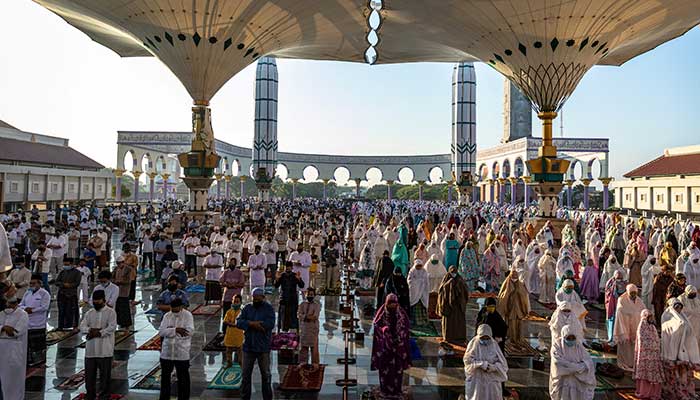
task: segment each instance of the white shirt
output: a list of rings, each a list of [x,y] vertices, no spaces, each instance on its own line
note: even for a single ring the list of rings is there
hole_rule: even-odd
[[[67,237],[64,237],[64,235],[60,235],[57,237],[53,235],[46,245],[51,249],[52,253],[52,257],[58,258],[58,257],[62,258],[64,256],[67,244]],[[54,248],[49,246],[60,246],[60,248]]]
[[[91,309],[85,313],[80,324],[80,330],[82,334],[87,334],[91,328],[96,328],[101,330],[101,336],[88,340],[86,345],[85,358],[97,358],[112,357],[114,352],[114,335],[117,325],[116,313],[112,308],[104,306],[101,310]]]
[[[119,295],[119,287],[115,284],[110,281],[106,288],[101,285],[102,284],[97,284],[93,290],[93,294],[96,291],[103,290],[105,293],[105,302],[108,307],[114,308]],[[90,300],[90,304],[92,304],[92,300]],[[92,297],[89,298],[92,299]]]
[[[32,261],[36,261],[37,266],[35,268],[41,273],[49,273],[50,262],[49,261],[52,256],[52,252],[50,248],[46,248],[42,254],[39,249],[35,250],[31,257]],[[40,255],[46,259],[46,261],[38,261],[38,258]]]
[[[200,243],[200,239],[198,237],[194,236],[189,236],[191,237],[186,238],[182,244],[182,245],[185,249],[185,254],[188,255],[194,255],[195,253],[196,248],[198,247]]]
[[[290,261],[294,264],[299,264],[305,268],[309,268],[312,262],[310,254],[306,251],[299,252],[295,250],[295,251],[290,254],[288,261]]]
[[[153,251],[153,242],[150,238],[149,236],[144,236],[142,240],[142,253],[152,253]]]
[[[100,248],[100,251],[105,253],[107,244],[108,239],[108,235],[107,233],[103,231],[104,232],[100,232],[96,235],[99,236],[102,240],[102,244]]]
[[[221,255],[217,253],[211,254],[205,258],[202,265],[206,268],[205,277],[206,281],[216,281],[218,282],[221,276],[222,272],[223,263],[223,259]],[[216,268],[211,268],[207,266],[216,266]]]
[[[19,307],[23,309],[30,308],[32,309],[32,313],[28,315],[28,329],[46,329],[47,315],[50,307],[51,295],[43,288],[39,288],[35,293],[30,290],[26,291],[20,303]]]
[[[187,310],[183,309],[179,313],[167,312],[163,317],[158,334],[162,337],[162,343],[161,358],[168,360],[190,360],[191,336],[194,330],[193,317],[191,313]],[[188,332],[188,336],[181,336],[176,334],[176,328],[183,328]]]

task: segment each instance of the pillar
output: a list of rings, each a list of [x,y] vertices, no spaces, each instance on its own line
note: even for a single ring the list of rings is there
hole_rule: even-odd
[[[142,173],[142,171],[133,171],[132,173],[134,177],[134,191],[133,198],[135,203],[138,203],[139,199],[139,179]]]
[[[245,175],[241,175],[239,179],[240,183],[240,198],[245,198],[245,183],[247,179],[247,176]]]
[[[263,57],[258,60],[256,72],[254,125],[254,137],[252,149],[252,157],[253,177],[255,181],[260,201],[269,201],[272,182],[275,175],[277,163],[278,139],[277,121],[278,111],[278,74],[275,57]]]
[[[168,198],[168,180],[170,176],[170,174],[166,174],[161,174],[163,181],[163,200],[167,200]]]
[[[419,180],[418,182],[417,180],[418,188],[418,200],[421,201],[423,200],[423,187],[425,183],[425,181]]]
[[[462,62],[455,66],[453,71],[452,90],[452,140],[451,147],[452,175],[454,183],[458,191],[458,199],[459,205],[465,205],[469,203],[469,197],[472,193],[473,178],[475,174],[476,152],[476,77],[473,62]]]
[[[599,178],[603,185],[603,200],[602,198],[603,206],[603,210],[607,210],[609,207],[609,185],[612,180],[613,179],[608,177],[606,178]]]
[[[525,176],[521,177],[522,181],[523,181],[524,189],[524,199],[523,199],[526,206],[530,205],[530,191],[529,184],[531,181],[531,177],[529,176]]]
[[[221,187],[223,176],[223,174],[215,174],[216,182],[216,200],[221,199]]]
[[[453,186],[452,181],[449,181],[448,184],[448,189],[447,200],[448,202],[452,202],[453,192]]]
[[[568,208],[572,208],[572,199],[573,191],[572,187],[574,181],[570,179],[565,181],[565,183],[567,187],[567,206]]]
[[[330,180],[331,179],[322,179],[323,185],[323,200],[327,200],[327,186]]]
[[[354,179],[356,186],[356,198],[359,198],[360,196],[360,187],[361,179],[359,178]]]
[[[232,177],[231,175],[227,175],[224,177],[225,181],[225,198],[226,200],[230,200],[231,196],[231,181]]]
[[[491,203],[495,202],[494,201],[494,180],[492,179],[488,179],[487,182],[489,193],[489,197],[488,201]]]
[[[499,189],[499,196],[498,203],[500,204],[504,204],[505,202],[505,187],[506,179],[504,178],[500,178],[498,179]]]
[[[115,201],[120,202],[121,200],[121,188],[122,178],[124,171],[126,170],[118,168],[114,170],[115,180]],[[64,183],[64,189],[63,187],[64,192],[64,194],[67,190],[65,186],[65,181]]]
[[[474,187],[473,185],[472,201],[475,202],[482,201],[480,197],[480,193],[481,191],[480,187],[475,185]]]
[[[583,179],[581,180],[584,186],[583,191],[583,196],[584,210],[588,210],[589,208],[589,186],[592,181],[591,179]]]
[[[394,183],[394,181],[392,180],[387,180],[387,200],[392,200],[392,187]]]
[[[149,182],[149,201],[154,201],[155,195],[155,179],[157,175],[155,172],[150,172],[149,174],[148,172]]]
[[[517,198],[517,186],[518,178],[516,177],[509,177],[508,180],[511,186],[511,191],[510,189],[511,195],[511,205],[515,205],[517,201],[516,196]]]
[[[295,199],[297,196],[297,184],[299,179],[297,178],[291,178],[292,184],[292,199]]]

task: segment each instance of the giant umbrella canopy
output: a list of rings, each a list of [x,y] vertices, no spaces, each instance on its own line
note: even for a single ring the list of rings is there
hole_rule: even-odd
[[[192,175],[209,173],[207,167],[215,156],[207,106],[210,99],[232,76],[263,55],[290,58],[363,62],[369,41],[377,49],[376,63],[434,61],[454,62],[482,60],[511,80],[531,101],[543,123],[543,140],[539,159],[527,163],[535,180],[541,183],[560,182],[569,162],[558,159],[552,140],[551,124],[557,112],[592,65],[618,65],[686,32],[700,22],[700,0],[384,0],[283,0],[33,0],[60,16],[95,40],[125,57],[156,56],[181,80],[195,102],[193,110],[194,150],[210,154],[211,160],[189,171]],[[373,27],[367,21],[371,14],[381,14],[381,26]]]

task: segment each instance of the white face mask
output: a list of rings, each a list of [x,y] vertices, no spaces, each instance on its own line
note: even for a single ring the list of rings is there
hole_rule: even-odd
[[[3,311],[7,314],[11,314],[16,310],[13,308],[7,308]]]

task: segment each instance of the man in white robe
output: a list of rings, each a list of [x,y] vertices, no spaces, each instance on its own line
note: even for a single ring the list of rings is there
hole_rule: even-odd
[[[264,287],[266,280],[266,275],[265,271],[266,265],[267,260],[265,255],[261,253],[261,246],[254,246],[254,254],[250,255],[247,264],[249,268],[250,282],[250,291],[257,287]]]
[[[561,339],[552,342],[549,387],[550,395],[552,400],[593,400],[595,393],[596,381],[594,364],[589,354],[582,344],[582,337],[577,336],[574,328],[567,325],[561,329]]]
[[[307,287],[315,287],[315,282],[313,285],[309,280],[309,270],[311,266],[312,261],[311,256],[308,252],[304,250],[303,246],[299,244],[296,250],[290,254],[288,261],[291,261],[293,266],[293,272],[299,272],[304,285],[300,290],[304,291]]]
[[[0,312],[0,354],[2,354],[2,362],[0,362],[0,380],[2,387],[3,399],[10,400],[20,400],[25,398],[25,384],[26,374],[28,315],[25,311],[19,308],[19,299],[13,296],[7,300],[7,308],[2,312]]]
[[[479,326],[475,336],[470,341],[467,346],[463,360],[465,371],[466,380],[465,385],[465,400],[503,400],[502,385],[507,379],[508,366],[505,358],[501,350],[495,340],[493,340],[491,327],[485,323]]]

